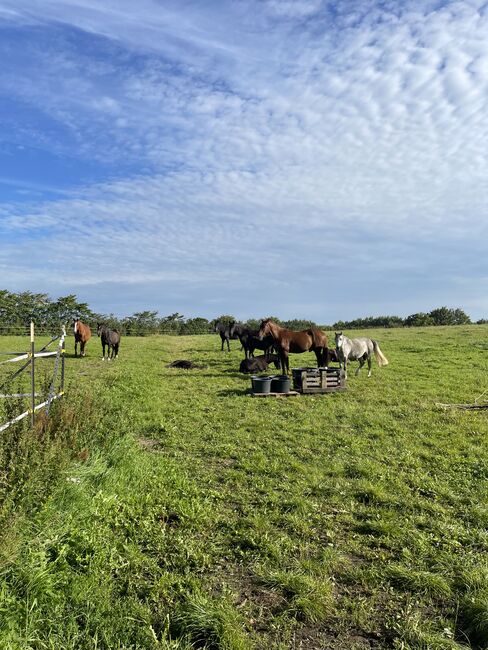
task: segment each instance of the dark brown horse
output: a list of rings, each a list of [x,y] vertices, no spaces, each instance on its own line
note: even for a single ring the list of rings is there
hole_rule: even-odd
[[[231,321],[230,323],[226,323],[220,321],[215,324],[214,331],[219,333],[221,340],[221,351],[224,351],[224,343],[227,343],[228,350],[230,353],[230,346],[229,339],[238,339],[237,334],[231,333],[231,328],[235,325],[235,321]]]
[[[301,331],[295,331],[286,329],[280,326],[270,319],[262,320],[258,334],[258,338],[262,340],[267,335],[271,335],[274,339],[276,348],[280,357],[280,362],[283,374],[289,373],[289,353],[301,353],[309,351],[313,351],[316,357],[318,366],[327,366],[329,359],[328,345],[327,336],[320,330],[313,328]]]
[[[85,357],[85,346],[88,341],[91,337],[91,331],[89,326],[83,323],[82,323],[80,319],[75,319],[73,324],[75,343],[75,356],[77,356],[77,346],[80,342],[80,356]]]
[[[107,360],[113,359],[118,357],[118,354],[121,336],[117,330],[112,330],[103,324],[97,323],[97,335],[100,337],[102,345],[102,360],[105,360],[105,349],[107,346]]]

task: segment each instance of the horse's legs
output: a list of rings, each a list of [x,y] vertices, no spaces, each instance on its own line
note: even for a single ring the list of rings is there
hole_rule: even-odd
[[[75,339],[75,357],[77,357],[77,347],[78,343]]]
[[[287,350],[281,349],[280,352],[280,362],[283,376],[289,374],[289,354]]]
[[[230,342],[229,338],[226,338],[227,345],[228,349],[228,352],[230,352]]]
[[[372,358],[371,355],[368,355],[367,359],[368,365],[368,377],[371,377],[372,362]]]
[[[84,357],[85,355],[84,349],[85,347],[85,343],[86,342],[82,341],[80,343],[80,356]]]
[[[366,361],[367,357],[368,359],[368,365],[370,368],[370,360],[365,353],[365,355],[358,359],[359,364],[357,369],[356,370],[355,375],[357,376],[364,365]]]
[[[105,358],[105,343],[102,339],[102,359],[104,362]]]
[[[324,347],[320,349],[320,367],[328,367],[329,357],[328,350],[329,349]]]
[[[286,354],[284,350],[280,349],[279,353],[280,363],[280,367],[283,375],[286,374],[286,363],[287,359]]]
[[[221,351],[224,351],[224,345],[225,337],[221,335]]]
[[[244,349],[245,355],[245,359],[251,358],[250,349],[250,347],[247,342],[242,342],[242,348]]]

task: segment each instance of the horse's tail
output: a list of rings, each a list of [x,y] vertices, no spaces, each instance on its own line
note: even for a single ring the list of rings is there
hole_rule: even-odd
[[[381,351],[379,345],[377,341],[374,340],[372,341],[373,345],[373,349],[375,356],[377,362],[379,366],[385,366],[389,363],[387,359]]]

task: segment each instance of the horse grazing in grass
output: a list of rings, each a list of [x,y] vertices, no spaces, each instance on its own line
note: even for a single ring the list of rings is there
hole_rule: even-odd
[[[272,336],[280,358],[281,367],[283,374],[289,373],[289,353],[301,353],[309,351],[313,351],[316,357],[318,367],[327,366],[329,359],[327,336],[320,330],[313,328],[301,331],[296,331],[285,329],[270,319],[266,319],[262,321],[258,334],[258,338],[262,341],[267,334]]]
[[[227,342],[228,351],[230,351],[230,339],[238,339],[237,334],[231,334],[231,328],[235,325],[235,321],[228,323],[224,323],[220,321],[216,323],[214,330],[215,332],[219,333],[222,343],[221,347],[221,351],[225,350],[224,349],[224,343]]]
[[[80,356],[85,357],[85,346],[88,341],[91,337],[91,331],[89,326],[85,324],[78,318],[76,318],[73,323],[74,336],[75,340],[75,356],[77,356],[77,350],[78,342],[80,345]]]
[[[102,360],[105,360],[105,348],[107,345],[107,360],[113,359],[118,357],[118,354],[121,336],[118,331],[109,329],[106,325],[97,323],[97,335],[100,337],[102,345]]]
[[[347,378],[347,365],[348,361],[359,360],[359,365],[355,372],[356,376],[367,360],[368,366],[368,377],[371,377],[372,356],[374,352],[379,367],[386,366],[388,361],[381,351],[377,341],[367,338],[360,338],[350,339],[341,332],[335,333],[336,349],[340,364],[343,367]]]

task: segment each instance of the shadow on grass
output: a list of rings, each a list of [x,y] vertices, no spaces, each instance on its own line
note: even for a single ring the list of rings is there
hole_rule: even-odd
[[[249,396],[251,393],[250,387],[245,389],[228,389],[220,391],[219,391],[215,394],[219,397],[223,397],[244,396]]]
[[[82,360],[87,359],[92,359],[92,360],[97,358],[101,355],[92,355],[83,357],[79,355],[80,354],[76,355],[74,353],[70,353],[66,352],[64,354],[65,358],[70,359]]]

